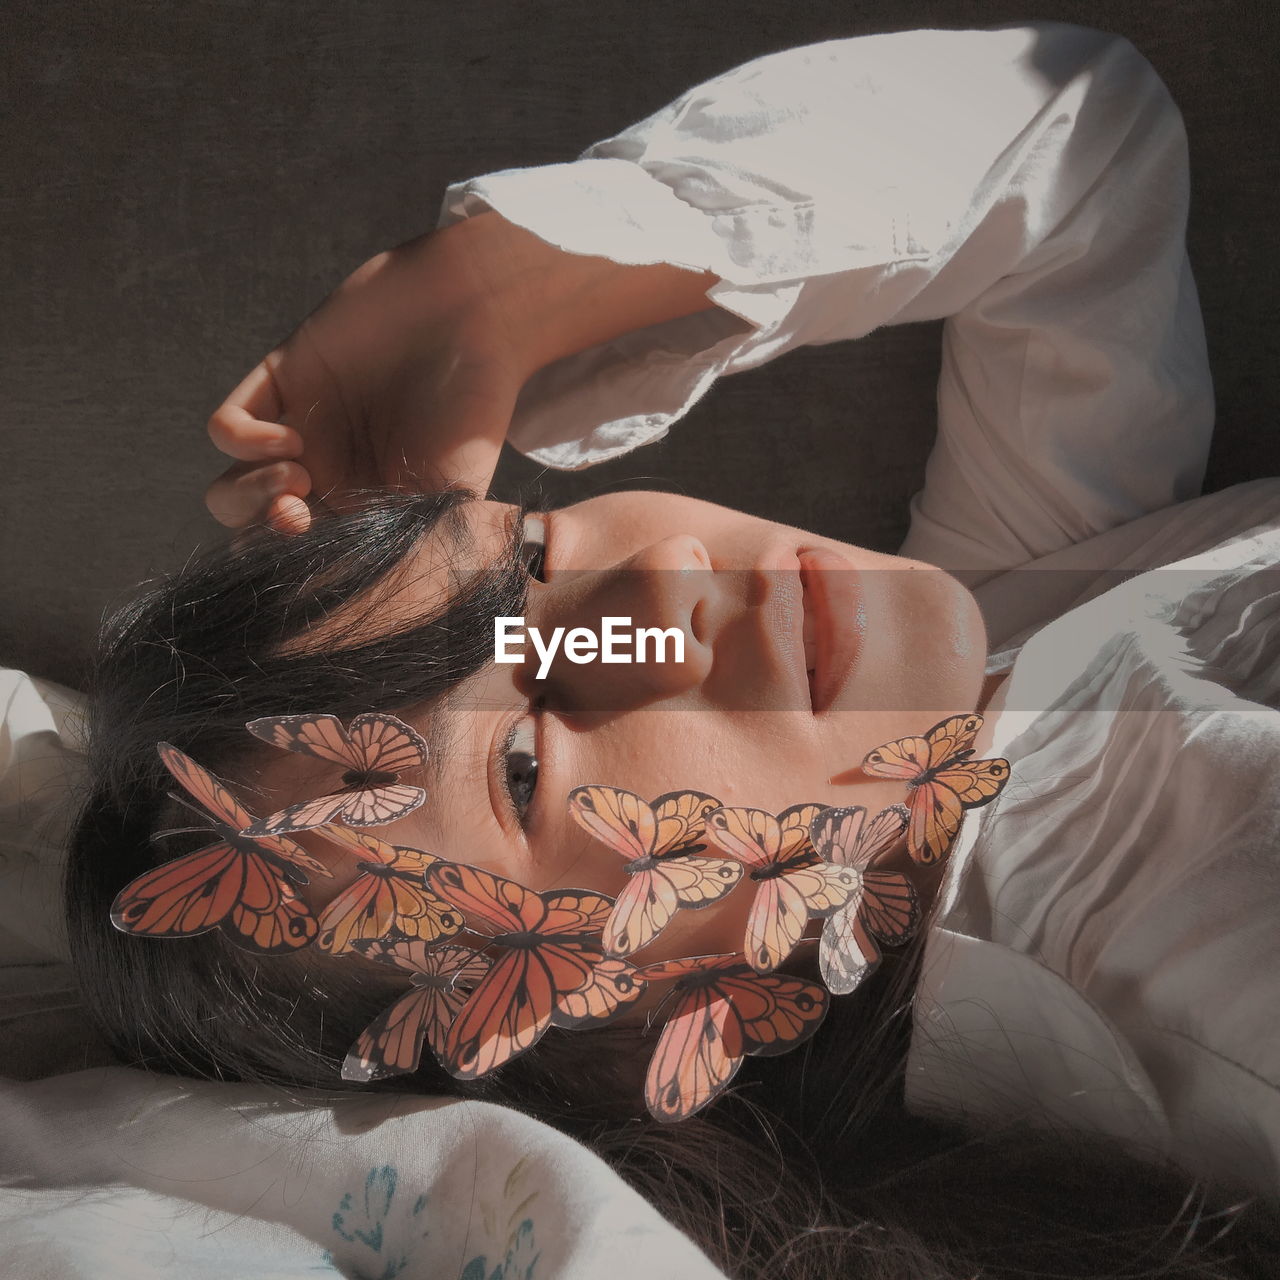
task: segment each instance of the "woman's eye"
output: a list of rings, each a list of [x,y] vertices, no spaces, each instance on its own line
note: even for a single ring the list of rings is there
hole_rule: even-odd
[[[522,541],[522,559],[527,573],[536,581],[545,582],[546,536],[546,522],[542,517],[535,515],[526,515],[523,520]]]
[[[536,791],[538,771],[538,762],[536,754],[536,723],[533,717],[527,716],[516,723],[508,737],[504,750],[503,769],[504,784],[516,814],[522,823]]]

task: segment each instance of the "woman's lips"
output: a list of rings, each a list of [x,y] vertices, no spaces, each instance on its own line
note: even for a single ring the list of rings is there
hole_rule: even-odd
[[[804,645],[806,666],[811,668],[810,686],[813,713],[818,714],[827,711],[847,681],[860,647],[865,620],[857,570],[844,558],[826,549],[804,549],[797,552],[804,595]]]

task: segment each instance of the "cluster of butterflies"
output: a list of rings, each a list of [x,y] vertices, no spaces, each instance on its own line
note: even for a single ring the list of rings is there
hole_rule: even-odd
[[[880,865],[903,842],[915,863],[938,863],[949,851],[964,812],[993,800],[1010,775],[1007,760],[971,760],[981,715],[948,718],[925,734],[880,746],[862,761],[864,774],[906,782],[908,799],[869,817],[861,806],[796,805],[777,815],[753,808],[727,807],[700,791],[675,791],[648,802],[632,792],[598,784],[578,787],[567,798],[571,817],[623,859],[628,883],[616,899],[576,888],[535,891],[481,869],[381,840],[368,829],[401,818],[423,804],[425,793],[399,776],[426,763],[427,743],[395,716],[368,713],[343,726],[334,715],[265,717],[246,725],[261,740],[342,768],[341,786],[333,792],[256,819],[221,780],[169,743],[158,744],[160,758],[187,795],[169,794],[209,822],[217,842],[144,873],[119,892],[110,915],[117,929],[133,934],[177,939],[220,927],[234,943],[258,953],[285,953],[313,944],[326,953],[352,952],[407,973],[411,986],[361,1034],[345,1059],[343,1077],[360,1083],[417,1069],[425,1043],[453,1077],[475,1080],[531,1048],[548,1029],[603,1026],[663,985],[667,1015],[646,1079],[647,1108],[661,1122],[683,1120],[709,1103],[731,1082],[745,1056],[783,1053],[811,1037],[826,1016],[830,995],[851,993],[879,963],[882,946],[905,942],[920,924],[918,897],[907,875]],[[742,952],[633,964],[626,958],[654,941],[680,909],[705,909],[746,880],[753,890]],[[333,874],[291,836],[308,829],[357,855],[357,876],[316,917],[296,891],[311,876]],[[823,920],[817,955],[823,985],[778,971],[816,917]]]

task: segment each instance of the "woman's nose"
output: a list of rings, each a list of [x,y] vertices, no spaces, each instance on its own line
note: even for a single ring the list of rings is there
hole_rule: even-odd
[[[544,653],[560,627],[560,641],[548,662],[539,662],[527,644],[522,676],[561,709],[573,715],[604,715],[634,709],[680,695],[701,685],[711,670],[716,583],[709,554],[703,544],[691,535],[675,535],[650,543],[613,568],[559,572],[530,605],[529,625],[538,627]],[[537,679],[538,666],[549,667],[542,680]]]

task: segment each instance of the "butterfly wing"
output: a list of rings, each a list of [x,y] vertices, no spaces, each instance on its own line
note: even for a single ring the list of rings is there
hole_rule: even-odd
[[[170,743],[161,742],[157,744],[158,754],[168,771],[203,808],[237,833],[254,821],[253,816],[235,797],[225,782]]]
[[[454,937],[462,931],[464,923],[462,914],[419,882],[401,879],[391,881],[396,901],[396,913],[393,928],[407,937],[431,943],[441,942]]]
[[[923,865],[935,864],[947,854],[958,830],[963,812],[963,807],[956,792],[946,785],[935,782],[918,784],[911,792],[909,805],[908,850],[912,859]]]
[[[568,796],[569,812],[582,827],[629,862],[648,857],[654,847],[658,826],[653,810],[642,798],[631,792],[601,785],[577,786]]]
[[[1000,758],[965,762],[939,771],[935,781],[953,790],[965,809],[981,806],[999,794],[1010,774],[1010,765],[1007,759]]]
[[[344,820],[348,803],[355,792],[339,792],[292,804],[270,815],[253,821],[243,830],[243,834],[255,839],[284,835],[290,832],[301,831],[337,824]]]
[[[739,1022],[728,1003],[712,987],[698,987],[682,993],[663,1029],[647,1072],[645,1094],[648,1110],[659,1122],[672,1123],[688,1118],[715,1099],[732,1080],[741,1065],[743,1052]]]
[[[862,886],[862,874],[857,868],[841,866],[823,862],[817,862],[808,866],[789,871],[778,877],[794,901],[797,895],[806,923],[808,918],[826,916],[845,904]]]
[[[864,870],[862,891],[829,917],[822,935],[819,952],[819,965],[823,980],[832,994],[843,995],[851,992],[879,965],[881,954],[877,941],[889,944],[902,943],[913,935],[919,924],[919,903],[914,887],[903,873],[873,869]]]
[[[324,909],[318,919],[317,948],[323,952],[337,954],[350,950],[355,941],[381,939],[389,934],[395,917],[395,904],[389,891],[389,882],[369,874],[361,874],[351,885],[336,896]]]
[[[458,908],[472,925],[479,923],[494,934],[538,934],[541,941],[511,947],[491,968],[472,993],[447,1036],[441,1057],[447,1069],[459,1079],[477,1079],[532,1047],[547,1028],[559,997],[582,989],[590,982],[593,966],[603,958],[596,938],[613,906],[611,898],[578,889],[537,894],[516,883],[463,864],[440,862],[427,868],[427,886]]]
[[[707,794],[695,791],[680,791],[665,794],[654,801],[652,807],[656,824],[656,837],[652,847],[654,857],[662,858],[692,846],[704,832],[706,815],[713,809],[720,807],[719,801]]]
[[[875,748],[865,756],[862,765],[863,772],[874,776],[913,781],[924,775],[929,768],[930,754],[930,744],[924,737],[910,736]]]
[[[173,745],[162,741],[158,746],[159,755],[168,770],[190,796],[221,823],[237,835],[256,823],[255,816],[237,800],[226,783]],[[332,875],[328,868],[295,842],[284,837],[257,838],[257,843],[269,852],[298,868],[328,878]]]
[[[583,1029],[606,1024],[625,1008],[634,1003],[644,994],[647,984],[632,966],[617,958],[606,958],[594,967],[590,981],[580,990],[560,996],[552,1016],[552,1025],[566,1028]]]
[[[280,749],[308,755],[339,766],[346,771],[363,771],[363,761],[337,717],[330,714],[305,714],[289,716],[271,716],[258,718],[246,723],[247,730],[267,743]]]
[[[488,959],[467,948],[446,946],[428,950],[421,942],[393,944],[367,943],[357,948],[364,956],[420,974],[428,980],[425,985],[416,984],[389,1007],[358,1038],[343,1063],[342,1078],[364,1082],[418,1069],[424,1039],[439,1057],[449,1028],[467,998],[466,991],[480,980],[488,968]]]
[[[658,861],[654,869],[654,874],[669,884],[680,907],[697,909],[719,901],[733,889],[742,878],[744,867],[738,860],[688,856],[679,856]]]
[[[420,807],[425,801],[426,793],[421,787],[398,783],[364,787],[342,793],[340,797],[344,802],[336,814],[342,821],[357,827],[382,825],[398,820]]]
[[[243,886],[221,925],[231,941],[246,949],[265,954],[287,953],[305,947],[317,937],[318,923],[306,904],[298,898],[292,887],[263,856],[253,853],[241,853],[245,866]]]
[[[614,901],[607,896],[584,890],[551,890],[540,895],[542,902],[542,917],[536,928],[540,934],[556,937],[563,945],[573,942],[584,943],[592,949],[599,950],[599,937],[614,907]]]
[[[827,807],[817,815],[811,824],[811,842],[821,858],[830,863],[849,866],[855,865],[854,859],[866,818],[866,810],[863,806]]]
[[[305,754],[339,766],[347,773],[397,773],[425,762],[427,746],[421,736],[394,716],[368,713],[355,717],[350,734],[335,716],[324,714],[258,718],[245,725],[257,737],[279,748]],[[420,788],[394,782],[339,792],[283,809],[247,828],[254,835],[304,830],[341,820],[355,826],[381,825],[403,817],[424,803],[425,792]]]
[[[547,943],[535,948],[511,949],[499,958],[471,994],[446,1035],[441,1059],[447,1069],[458,1079],[476,1079],[501,1066],[532,1047],[548,1028],[559,996],[585,987],[591,979],[592,963],[576,949]]]
[[[361,861],[379,863],[406,876],[420,877],[430,865],[442,861],[438,856],[413,846],[393,845],[367,830],[336,823],[316,830],[318,834],[358,855]]]
[[[136,878],[117,894],[111,909],[111,919],[116,928],[128,933],[156,937],[189,937],[217,927],[228,914],[245,886],[246,865],[242,854],[228,842],[221,841],[189,855],[172,860]]]
[[[469,990],[475,986],[489,969],[491,962],[485,955],[466,946],[455,944],[435,946],[416,940],[397,940],[357,941],[352,948],[365,958],[420,975],[438,984],[459,986]]]
[[[844,904],[860,886],[861,878],[857,869],[817,863],[761,881],[748,917],[744,952],[755,972],[766,973],[780,966],[801,939],[809,917],[829,914]]]
[[[984,721],[983,717],[976,712],[951,717],[935,725],[926,735],[928,746],[928,767],[932,770],[946,766],[964,753],[970,752]]]
[[[766,972],[777,967],[796,946],[803,934],[807,917],[802,897],[785,883],[785,877],[774,877],[760,883],[748,916],[744,945],[744,952],[753,968],[760,972]]]
[[[343,1062],[340,1074],[344,1080],[362,1083],[416,1070],[420,1063],[422,1048],[430,1024],[443,1021],[446,1025],[453,1020],[465,997],[460,993],[415,985],[402,995],[370,1024],[355,1041]]]
[[[919,902],[917,892],[909,879],[903,873],[871,869],[864,873],[864,884],[858,912],[870,933],[884,943],[894,945],[907,941],[915,932],[919,924]]]
[[[620,958],[645,946],[660,934],[679,907],[700,908],[718,901],[734,887],[741,878],[743,866],[735,860],[677,856],[647,865],[633,871],[626,886],[617,898],[603,933],[602,944],[606,953]]]
[[[671,880],[659,876],[655,865],[633,873],[615,901],[603,931],[602,945],[605,952],[612,957],[626,956],[651,942],[668,924],[678,906],[677,894]]]
[[[892,804],[883,809],[864,825],[856,847],[852,864],[864,868],[872,865],[901,842],[909,823],[909,810],[904,804]]]
[[[361,772],[387,772],[399,774],[425,765],[428,753],[427,743],[417,731],[397,717],[382,713],[363,713],[353,718],[347,731],[352,750]]]
[[[321,951],[336,954],[349,950],[356,941],[375,940],[397,932],[413,939],[435,942],[456,936],[463,928],[462,914],[416,881],[364,873],[329,903],[320,917],[317,945]]]
[[[748,808],[721,807],[707,812],[705,829],[709,841],[728,854],[753,870],[762,870],[778,860],[782,847],[782,831],[777,818],[766,811]]]
[[[811,840],[811,826],[826,807],[815,803],[804,803],[787,808],[777,817],[782,838],[777,861],[790,865],[798,865],[817,859]]]
[[[741,1026],[739,1039],[744,1052],[759,1056],[775,1056],[787,1052],[814,1034],[825,1018],[829,1005],[828,993],[818,984],[792,975],[778,974],[759,975],[731,969],[722,976],[716,988],[730,1003]]]
[[[878,966],[881,956],[879,948],[867,931],[860,912],[861,898],[855,898],[827,919],[822,933],[819,949],[819,967],[823,982],[833,995],[850,994]]]
[[[494,934],[529,932],[537,928],[545,917],[545,906],[538,894],[517,883],[465,864],[440,861],[430,865],[425,872],[426,888],[462,912],[468,923]]]

